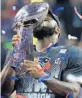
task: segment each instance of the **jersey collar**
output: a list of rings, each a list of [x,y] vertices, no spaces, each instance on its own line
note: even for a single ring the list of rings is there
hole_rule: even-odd
[[[57,42],[55,43],[54,43],[47,48],[46,48],[45,52],[36,52],[35,50],[34,55],[35,56],[44,56],[46,54],[44,53],[49,53],[52,47],[54,47],[58,46],[58,42]]]

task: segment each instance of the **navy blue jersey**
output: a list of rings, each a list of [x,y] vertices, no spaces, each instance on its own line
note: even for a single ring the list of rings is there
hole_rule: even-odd
[[[39,62],[39,63],[42,67],[45,66],[46,60],[46,59],[49,60],[51,65],[49,70],[50,76],[59,80],[64,81],[70,81],[70,78],[67,76],[72,75],[73,77],[77,77],[78,79],[77,83],[78,82],[81,83],[81,82],[79,78],[80,77],[82,77],[82,49],[78,47],[74,46],[60,46],[56,47],[51,47],[48,49],[47,49],[45,53],[36,53],[38,54]],[[47,87],[43,82],[39,82],[38,80],[32,78],[31,75],[27,74],[26,76],[20,77],[21,78],[17,81],[16,82],[16,89],[17,93],[21,94],[22,95],[27,96],[29,98],[55,98],[55,96]],[[60,96],[59,98],[61,98]]]
[[[67,79],[67,75],[69,74],[72,75],[76,77],[81,77],[82,75],[82,49],[78,47],[74,46],[60,46],[56,47],[52,47],[51,52],[49,55],[49,56],[51,59],[51,64],[52,68],[51,66],[51,72],[53,69],[54,75],[53,74],[54,78],[56,78],[63,81],[70,81]]]

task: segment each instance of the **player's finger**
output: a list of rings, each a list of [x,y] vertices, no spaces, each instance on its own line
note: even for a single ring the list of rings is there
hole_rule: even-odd
[[[32,67],[31,64],[25,63],[24,62],[21,66],[23,67],[30,68]]]
[[[24,66],[26,66],[30,68],[32,67],[36,67],[36,64],[29,63],[25,63],[24,61]]]
[[[20,38],[20,36],[18,35],[14,35],[13,38]]]
[[[26,68],[36,68],[38,67],[34,64],[26,63],[21,63],[21,67],[25,69]]]
[[[31,74],[37,72],[37,69],[35,68],[29,68],[28,67],[27,72]]]
[[[27,72],[29,72],[33,70],[33,68],[27,68]]]
[[[12,42],[13,47],[16,43],[17,42]]]
[[[31,63],[29,64],[35,64],[35,62],[33,61],[28,60],[24,60],[24,63],[29,63],[27,64]]]
[[[13,41],[12,43],[13,47],[17,42],[18,41]]]
[[[12,38],[12,42],[15,41],[19,41],[21,39],[17,38]]]
[[[15,37],[14,35],[12,39],[16,39],[14,38],[18,39],[21,37],[19,35],[15,35]]]

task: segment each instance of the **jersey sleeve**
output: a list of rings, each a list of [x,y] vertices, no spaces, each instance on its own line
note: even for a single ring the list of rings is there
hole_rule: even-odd
[[[63,70],[62,75],[62,80],[67,81],[74,82],[74,81],[78,82],[82,84],[82,49],[78,47],[74,46],[72,46],[71,48],[70,46],[69,53],[68,62],[67,66],[65,70]]]

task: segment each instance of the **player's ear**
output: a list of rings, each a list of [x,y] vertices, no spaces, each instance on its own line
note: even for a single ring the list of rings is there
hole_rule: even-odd
[[[58,36],[59,39],[60,33],[60,29],[61,28],[57,27],[55,28],[55,32]]]
[[[55,28],[55,33],[60,34],[60,28],[58,27]]]

